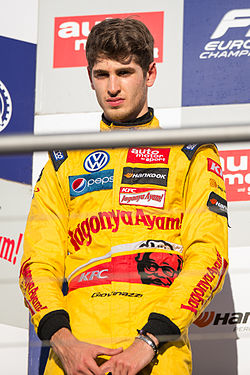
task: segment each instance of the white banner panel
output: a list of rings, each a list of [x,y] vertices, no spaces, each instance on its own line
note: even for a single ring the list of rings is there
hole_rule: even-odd
[[[69,1],[65,0],[53,0],[53,7],[50,0],[42,0],[39,5],[38,60],[36,100],[36,113],[41,114],[88,112],[94,112],[99,110],[94,93],[90,87],[86,68],[85,51],[86,40],[90,29],[97,22],[108,17],[121,17],[132,16],[142,20],[147,24],[155,39],[155,57],[160,77],[155,84],[153,88],[149,90],[150,94],[150,105],[156,108],[173,107],[179,107],[181,103],[182,46],[183,4],[183,0],[176,2],[169,0],[159,0],[154,3],[149,3],[139,0],[135,3],[131,0],[121,3],[112,2],[106,3],[94,0],[89,3],[84,3],[80,0]]]

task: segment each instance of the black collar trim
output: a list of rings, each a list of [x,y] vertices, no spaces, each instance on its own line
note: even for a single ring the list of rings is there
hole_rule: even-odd
[[[154,109],[150,107],[147,109],[149,109],[147,113],[140,117],[134,120],[130,120],[126,122],[113,122],[109,121],[102,113],[102,120],[106,125],[110,126],[112,125],[121,127],[132,126],[136,126],[145,125],[149,123],[153,120],[154,116]]]

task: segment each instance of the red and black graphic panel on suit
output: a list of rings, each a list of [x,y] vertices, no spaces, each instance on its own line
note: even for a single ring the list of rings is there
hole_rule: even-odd
[[[163,252],[145,252],[143,253],[136,253],[125,255],[114,256],[110,260],[87,269],[71,280],[69,284],[69,292],[79,288],[109,284],[113,282],[125,282],[141,284],[155,285],[165,287],[171,286],[174,280],[182,270],[183,262],[182,258],[179,254]]]

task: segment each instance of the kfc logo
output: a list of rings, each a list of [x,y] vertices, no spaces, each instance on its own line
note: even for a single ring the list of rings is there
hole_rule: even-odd
[[[104,269],[102,270],[98,270],[87,272],[82,273],[80,278],[79,281],[79,282],[84,281],[92,281],[94,279],[101,279],[108,278],[108,276],[105,276],[104,272],[105,273],[109,271],[108,269]]]
[[[182,270],[183,261],[181,256],[172,252],[173,248],[171,244],[168,244],[168,248],[169,252],[150,252],[134,254],[125,254],[111,257],[109,252],[102,257],[103,263],[91,267],[76,276],[69,281],[69,292],[79,288],[102,285],[107,285],[113,282],[121,282],[154,285],[162,287],[169,287]],[[100,258],[97,258],[92,261],[100,263]]]
[[[221,166],[216,162],[213,160],[209,158],[207,159],[208,161],[208,171],[209,171],[215,174],[223,179],[223,174]]]
[[[226,188],[228,201],[246,201],[250,200],[250,150],[229,150],[225,151],[219,151],[224,177]]]
[[[155,190],[148,188],[135,188],[124,187],[120,188],[120,196],[119,203],[122,205],[136,205],[148,207],[163,208],[164,206],[166,191],[164,190]]]
[[[142,13],[107,14],[103,15],[82,16],[64,17],[56,17],[54,27],[54,58],[53,67],[55,68],[76,67],[87,66],[87,62],[85,54],[85,49],[88,36],[92,27],[96,24],[108,18],[119,18],[134,17],[146,24],[153,36],[155,41],[154,56],[156,62],[163,62],[163,34],[164,12],[144,12]]]

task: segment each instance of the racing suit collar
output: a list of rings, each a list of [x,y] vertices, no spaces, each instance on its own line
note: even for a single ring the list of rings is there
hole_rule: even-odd
[[[102,118],[100,126],[102,132],[103,131],[108,131],[118,129],[124,129],[124,130],[132,128],[133,129],[141,128],[145,127],[150,128],[158,128],[159,124],[158,120],[154,117],[154,109],[150,107],[149,107],[147,113],[140,117],[135,119],[136,120],[130,120],[126,122],[115,122],[117,121],[112,122],[107,119],[104,114],[102,114]]]

